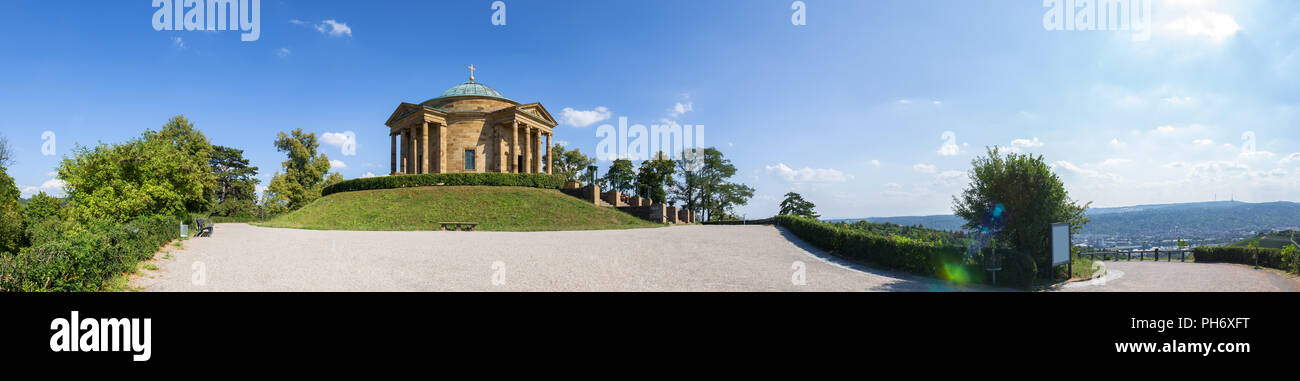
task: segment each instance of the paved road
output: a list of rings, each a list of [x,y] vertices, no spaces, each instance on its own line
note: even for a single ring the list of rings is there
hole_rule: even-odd
[[[1257,270],[1245,265],[1167,262],[1104,262],[1113,276],[1103,282],[1095,281],[1062,287],[1057,291],[1078,292],[1098,291],[1103,292],[1223,292],[1236,291],[1259,292],[1290,292],[1300,290],[1300,283],[1293,277],[1282,275],[1278,272],[1264,269]]]
[[[185,240],[182,249],[170,249],[171,258],[155,260],[158,271],[148,271],[132,283],[149,291],[915,291],[958,290],[941,282],[926,278],[873,270],[839,262],[776,227],[764,226],[693,226],[630,230],[516,233],[498,232],[345,232],[263,228],[240,224],[219,224],[213,237]],[[803,262],[806,285],[794,285],[795,262]],[[203,278],[200,286],[194,282],[199,269]],[[495,286],[493,276],[505,283]]]

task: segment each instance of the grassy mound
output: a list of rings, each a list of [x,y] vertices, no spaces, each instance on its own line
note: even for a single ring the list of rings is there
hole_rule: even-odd
[[[332,194],[324,197],[301,209],[255,226],[325,230],[393,231],[417,231],[438,230],[438,222],[479,222],[478,229],[488,231],[542,231],[616,229],[654,227],[661,226],[611,208],[595,206],[552,189],[491,186],[441,186],[359,191]]]

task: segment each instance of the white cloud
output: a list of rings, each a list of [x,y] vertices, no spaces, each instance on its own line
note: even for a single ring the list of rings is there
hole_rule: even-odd
[[[606,107],[601,106],[591,110],[576,110],[572,108],[564,108],[561,113],[561,121],[566,124],[575,127],[586,127],[599,122],[609,119],[612,115]]]
[[[373,173],[371,172],[367,172],[360,177],[362,178],[369,178],[378,177]]]
[[[1082,168],[1068,161],[1056,161],[1051,165],[1055,168],[1061,168],[1069,172],[1093,178],[1110,180],[1115,181],[1119,180],[1119,177],[1113,174],[1101,172],[1096,170]]]
[[[187,46],[186,45],[181,37],[172,37],[173,44],[178,48],[183,49]]]
[[[765,167],[768,173],[773,173],[788,182],[795,183],[841,183],[853,179],[853,176],[844,174],[843,172],[833,169],[821,169],[805,168],[796,170],[789,167],[782,163]]]
[[[927,164],[918,163],[913,166],[913,169],[917,171],[923,173],[935,173],[937,170],[936,166]]]
[[[1165,24],[1165,29],[1171,32],[1183,34],[1192,37],[1203,37],[1215,42],[1221,42],[1234,35],[1242,29],[1233,16],[1224,13],[1209,11],[1191,13]]]
[[[282,58],[287,57],[291,55],[291,51],[287,48],[282,47],[275,50],[275,54],[280,57]]]
[[[936,185],[949,186],[961,185],[969,180],[967,173],[960,171],[955,171],[951,170],[949,171],[945,171],[936,176]]]
[[[297,19],[291,19],[290,18],[289,23],[296,25],[304,25],[305,23],[304,21]]]
[[[899,184],[890,182],[892,183],[886,183],[884,186],[889,189],[900,189],[903,187]]]
[[[343,156],[356,156],[356,136],[354,132],[350,131],[345,131],[337,133],[331,132],[326,132],[320,135],[320,142],[325,145],[330,146],[341,148]]]
[[[1292,163],[1300,163],[1300,152],[1296,152],[1298,153],[1293,153],[1281,159],[1278,163],[1280,165],[1286,165]]]
[[[1041,147],[1044,145],[1036,136],[1032,140],[1026,139],[1016,139],[1011,142],[1012,146],[1017,147],[1026,148]]]
[[[346,163],[343,162],[339,160],[330,160],[331,167],[332,171],[334,169],[346,169],[347,167]]]
[[[1115,148],[1125,148],[1128,144],[1121,142],[1118,138],[1114,138],[1110,141],[1110,145]]]
[[[1161,100],[1167,103],[1177,105],[1190,104],[1195,100],[1190,97],[1168,97]]]
[[[678,102],[670,109],[670,117],[676,118],[686,113],[693,111],[693,102],[689,101],[685,103]]]
[[[882,163],[881,164],[880,160],[871,160],[870,162],[872,166],[876,167],[877,168],[881,167]],[[1300,154],[1296,154],[1299,155],[1300,155]]]
[[[1243,152],[1238,155],[1239,158],[1246,159],[1269,159],[1277,156],[1276,154],[1266,151],[1251,151],[1249,152]]]
[[[1177,128],[1174,127],[1169,125],[1164,125],[1166,126],[1160,126],[1155,129],[1156,134],[1157,133],[1164,134],[1172,134],[1176,132],[1177,132]]]
[[[20,197],[29,198],[37,194],[42,192],[55,197],[60,197],[64,196],[65,188],[66,183],[62,180],[56,178],[52,178],[42,183],[39,187],[35,186],[18,186],[20,193]],[[57,175],[57,173],[51,172],[47,174],[52,177]]]
[[[911,100],[907,99],[901,99],[897,101],[897,103],[902,104],[911,104],[912,102]]]
[[[1111,158],[1105,160],[1102,162],[1097,164],[1097,166],[1104,167],[1111,167],[1126,164],[1132,161],[1128,159],[1118,158]]]
[[[341,23],[331,19],[332,20],[325,20],[315,28],[321,33],[337,37],[345,36],[352,37],[352,29],[345,23]]]
[[[1199,145],[1203,146],[1212,145],[1216,142],[1210,139],[1198,139],[1191,142],[1195,145]]]

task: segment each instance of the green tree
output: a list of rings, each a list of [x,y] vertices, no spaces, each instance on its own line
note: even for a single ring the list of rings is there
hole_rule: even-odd
[[[315,133],[305,133],[299,128],[288,134],[282,132],[278,134],[274,144],[278,151],[287,154],[288,160],[282,162],[282,173],[276,173],[268,186],[267,195],[262,203],[275,214],[290,211],[303,207],[321,197],[321,192],[326,186],[342,181],[342,176],[337,173],[327,175],[330,169],[329,159],[325,154],[316,154],[319,146]]]
[[[816,219],[820,217],[814,210],[815,204],[804,199],[801,194],[794,192],[789,192],[785,194],[785,198],[780,204],[779,215],[789,215],[806,217]]]
[[[182,115],[171,117],[158,131],[148,130],[144,132],[144,139],[163,141],[177,148],[183,155],[187,156],[187,161],[208,164],[214,152],[214,148],[204,134]],[[215,203],[217,180],[215,176],[208,176],[207,181],[203,185],[203,199],[187,200],[187,210],[194,212],[205,212],[212,209]]]
[[[13,152],[12,148],[9,143],[8,138],[4,136],[0,136],[0,167],[8,168],[9,166],[13,164]]]
[[[5,253],[16,254],[26,241],[23,223],[23,207],[19,200],[21,193],[15,184],[14,179],[7,174],[7,170],[4,166],[0,166],[0,255]]]
[[[606,184],[606,186],[621,193],[628,193],[633,190],[636,177],[636,170],[632,162],[626,159],[617,159],[612,162],[603,179]]]
[[[675,167],[675,162],[661,152],[657,154],[655,159],[643,161],[637,173],[634,184],[637,194],[642,197],[651,199],[654,203],[663,204],[666,202],[667,194],[666,186],[671,182]]]
[[[173,118],[161,131],[146,131],[141,138],[115,145],[101,144],[92,149],[80,146],[74,149],[72,156],[61,161],[58,171],[58,178],[64,181],[72,216],[79,221],[106,220],[124,222],[136,217],[153,214],[172,215],[207,212],[210,208],[214,177],[208,167],[210,151],[201,147],[208,140],[182,117]]]
[[[558,144],[554,144],[552,150],[555,167],[551,173],[564,176],[567,181],[583,181],[583,175],[587,170],[588,166],[595,164],[596,160],[581,153],[579,149],[568,150],[562,145]]]
[[[25,219],[27,227],[34,226],[42,222],[51,220],[60,221],[67,217],[66,210],[63,208],[62,201],[43,192],[41,192],[29,199],[24,209]]]
[[[1050,260],[1050,231],[1052,223],[1065,222],[1070,224],[1071,232],[1075,234],[1089,221],[1085,214],[1090,204],[1080,205],[1071,200],[1062,182],[1041,156],[1012,153],[1003,156],[996,147],[988,149],[987,156],[974,158],[969,175],[970,183],[960,196],[953,196],[953,213],[966,220],[965,228],[972,230],[989,229],[1001,243],[1007,244],[1013,249],[1029,255],[1043,268],[1047,268]],[[1039,271],[1048,275],[1052,271]]]
[[[257,203],[256,186],[260,181],[256,179],[258,168],[249,165],[249,160],[243,157],[243,150],[221,146],[214,146],[214,151],[209,165],[216,178],[216,189],[214,214],[224,216],[251,214]]]
[[[745,205],[753,195],[754,189],[743,184],[733,183],[726,181],[737,173],[736,167],[715,148],[711,147],[698,150],[691,149],[685,150],[676,162],[676,178],[671,185],[671,195],[674,202],[679,202],[686,208],[700,214],[703,219],[709,220],[713,218],[729,216],[736,206]]]

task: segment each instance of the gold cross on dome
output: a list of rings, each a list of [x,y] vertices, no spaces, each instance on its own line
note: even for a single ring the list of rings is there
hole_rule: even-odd
[[[470,71],[470,80],[471,82],[475,80],[474,73],[474,72],[476,69],[472,64],[468,66],[468,68]]]

